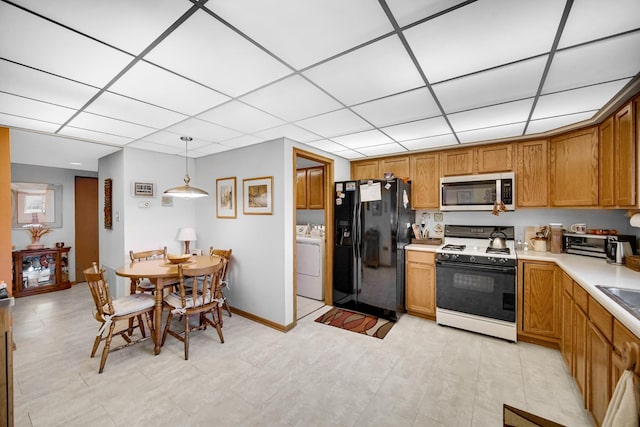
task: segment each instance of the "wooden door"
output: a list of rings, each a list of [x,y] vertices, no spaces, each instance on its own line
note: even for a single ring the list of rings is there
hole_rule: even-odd
[[[445,176],[468,175],[473,173],[473,148],[467,148],[465,149],[460,149],[443,151],[441,155],[442,163],[442,175]]]
[[[611,362],[612,346],[593,323],[589,323],[588,332],[588,352],[587,361],[588,371],[587,375],[588,381],[588,404],[587,409],[590,410],[598,425],[601,425],[605,415],[611,395]]]
[[[98,179],[87,177],[75,177],[75,242],[74,246],[75,254],[75,279],[77,283],[85,280],[82,271],[91,265],[94,261],[99,262],[99,238],[98,234],[99,226],[98,203]]]
[[[506,144],[492,144],[484,146],[480,146],[476,148],[477,172],[480,173],[485,173],[513,171],[513,144],[510,143]]]
[[[296,169],[296,209],[307,209],[307,173],[306,169]]]
[[[431,208],[438,209],[440,204],[440,158],[439,153],[425,153],[411,156],[411,165],[410,175],[412,179],[412,209],[427,209]]]
[[[384,158],[379,160],[379,174],[384,176],[384,173],[393,173],[395,177],[402,178],[410,176],[410,165],[409,156],[402,156],[398,157]]]
[[[586,398],[587,394],[587,336],[588,332],[587,329],[589,324],[587,316],[578,305],[574,305],[574,327],[573,331],[574,337],[573,341],[574,345],[573,354],[574,352],[574,378],[581,394],[584,400],[585,407],[587,403]]]
[[[379,174],[379,164],[378,160],[366,160],[368,161],[351,162],[351,180],[368,179],[376,179],[381,177],[381,174]]]
[[[551,263],[524,263],[524,309],[523,332],[540,337],[560,339],[561,298],[557,267]]]
[[[549,183],[548,140],[535,140],[517,144],[516,189],[517,207],[548,207],[549,203]]]
[[[431,318],[435,317],[435,254],[431,252],[407,251],[406,278],[406,308],[408,312]]]
[[[573,310],[574,302],[570,294],[565,291],[562,294],[562,326],[561,349],[561,353],[565,362],[571,373],[574,371],[573,348],[573,330],[574,326],[573,321]]]
[[[307,169],[307,190],[307,209],[324,209],[324,166],[320,167],[316,167]]]
[[[614,195],[614,185],[615,179],[614,160],[615,156],[614,145],[614,132],[613,117],[609,117],[607,120],[600,124],[599,129],[599,206],[612,206],[615,204]]]
[[[636,201],[636,149],[635,132],[633,124],[633,104],[629,103],[614,116],[615,167],[615,202],[617,206],[621,206],[630,207],[635,205]]]

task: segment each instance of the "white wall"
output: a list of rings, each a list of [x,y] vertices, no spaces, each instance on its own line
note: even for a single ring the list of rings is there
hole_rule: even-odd
[[[90,177],[97,177],[97,173],[89,171],[84,171],[19,164],[11,164],[11,182],[19,182],[42,183],[58,185],[62,185],[62,228],[54,228],[52,232],[42,237],[41,242],[47,247],[54,247],[55,242],[64,242],[66,246],[71,246],[69,257],[69,276],[71,281],[75,281],[75,208],[75,176]],[[31,243],[30,235],[26,230],[12,229],[11,236],[12,243],[18,250],[25,249],[27,245]]]

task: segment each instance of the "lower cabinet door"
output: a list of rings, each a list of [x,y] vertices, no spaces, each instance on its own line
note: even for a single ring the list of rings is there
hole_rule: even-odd
[[[588,370],[589,388],[587,394],[589,398],[588,408],[591,412],[598,425],[601,425],[604,419],[611,395],[611,362],[612,346],[593,323],[589,323],[588,356]]]
[[[580,392],[584,399],[585,407],[587,407],[587,402],[586,398],[587,394],[587,386],[586,382],[587,378],[587,346],[588,330],[587,330],[589,322],[586,314],[576,305],[574,305],[574,330],[573,328],[574,338],[573,340],[574,346],[573,350],[574,354],[574,376]]]

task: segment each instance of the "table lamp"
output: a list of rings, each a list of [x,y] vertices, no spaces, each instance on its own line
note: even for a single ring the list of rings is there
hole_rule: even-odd
[[[190,245],[190,241],[197,241],[195,229],[191,227],[184,227],[179,229],[177,240],[179,241],[183,241],[185,245],[184,253],[189,255],[190,251],[189,247]]]

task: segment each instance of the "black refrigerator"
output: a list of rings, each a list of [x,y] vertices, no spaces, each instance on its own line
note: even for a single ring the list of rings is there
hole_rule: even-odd
[[[333,305],[373,315],[395,321],[404,310],[405,283],[404,272],[404,247],[411,242],[411,224],[414,220],[414,214],[410,206],[411,186],[400,178],[389,180],[368,180],[336,182],[334,188],[334,202],[335,240],[333,267]]]

